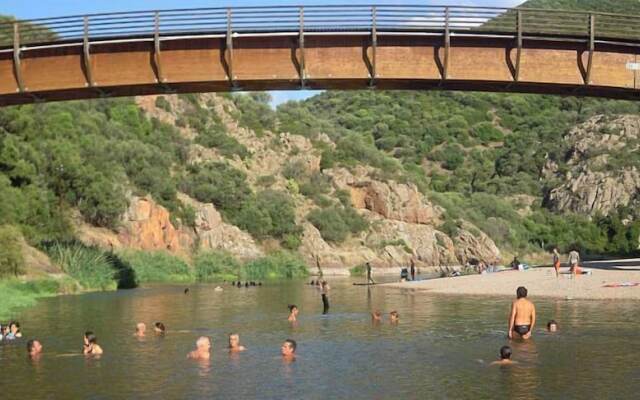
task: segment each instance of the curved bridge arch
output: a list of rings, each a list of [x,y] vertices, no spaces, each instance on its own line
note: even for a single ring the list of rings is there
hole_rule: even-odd
[[[640,43],[640,16],[550,10],[471,7],[373,5],[369,6],[241,7],[97,14],[0,23],[0,106],[33,102],[166,93],[243,90],[314,89],[443,89],[543,93],[630,99],[640,98],[638,79]]]

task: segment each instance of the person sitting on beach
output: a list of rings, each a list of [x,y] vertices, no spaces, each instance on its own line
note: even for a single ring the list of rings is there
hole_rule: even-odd
[[[239,334],[235,333],[231,333],[233,334],[229,334],[228,341],[229,339],[229,351],[232,352],[241,352],[246,350],[246,348],[240,344]]]
[[[548,331],[553,333],[558,331],[558,325],[556,321],[554,320],[550,320],[547,325],[547,327]]]
[[[163,335],[166,333],[166,329],[165,325],[161,322],[156,322],[154,325],[154,331],[156,334]]]
[[[286,339],[288,340],[285,340],[281,347],[281,354],[284,360],[287,361],[294,361],[296,356],[295,354],[297,346],[297,344],[295,340],[291,339]]]
[[[508,346],[503,346],[500,350],[500,359],[491,363],[490,365],[507,365],[514,364],[515,362],[511,360],[512,353],[512,349]]]
[[[146,324],[140,322],[136,324],[136,330],[134,334],[134,336],[138,337],[140,338],[145,337],[146,328]]]
[[[43,347],[39,341],[35,339],[32,339],[27,342],[27,348],[28,356],[31,358],[36,358],[41,355]]]
[[[399,322],[399,314],[396,310],[390,312],[390,321],[393,325],[394,324]]]
[[[512,340],[514,331],[519,334],[522,339],[530,339],[536,320],[536,313],[534,304],[526,298],[528,293],[526,288],[522,286],[518,287],[516,292],[517,298],[512,304],[509,320],[509,326],[508,337]]]
[[[196,350],[190,352],[187,356],[190,359],[209,360],[210,358],[211,341],[208,337],[202,336],[197,339],[196,344]]]
[[[97,338],[92,331],[88,331],[84,333],[83,342],[83,355],[99,355],[103,354],[103,350],[97,343]]]
[[[373,323],[378,323],[382,321],[382,313],[378,310],[375,311],[371,313],[371,318]]]
[[[288,306],[290,313],[287,320],[290,322],[296,322],[297,320],[297,316],[299,311],[297,306],[295,305],[290,305]]]
[[[514,258],[511,263],[510,265],[512,270],[513,269],[517,270],[519,268],[520,262],[516,255]]]

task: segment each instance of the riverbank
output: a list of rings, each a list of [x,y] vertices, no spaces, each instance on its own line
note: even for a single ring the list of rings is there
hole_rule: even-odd
[[[629,299],[640,300],[640,286],[632,287],[607,287],[603,285],[628,282],[640,282],[640,270],[614,270],[592,269],[592,275],[580,275],[574,279],[572,275],[562,273],[558,279],[553,268],[537,268],[525,271],[508,271],[478,275],[474,275],[409,282],[400,282],[381,285],[387,287],[423,291],[432,293],[467,295],[504,296],[515,297],[517,286],[524,286],[528,289],[530,297],[543,297],[569,299],[601,300],[616,299]]]

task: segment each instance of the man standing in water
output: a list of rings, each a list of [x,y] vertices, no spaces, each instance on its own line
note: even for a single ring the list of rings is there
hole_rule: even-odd
[[[517,288],[517,299],[512,303],[510,316],[509,319],[509,328],[508,335],[509,339],[513,339],[513,333],[514,331],[519,334],[522,339],[529,339],[535,325],[536,317],[535,307],[532,302],[526,299],[528,293],[525,287],[522,286]]]
[[[372,274],[372,268],[369,262],[366,262],[366,269],[367,279],[367,283],[375,284],[371,276]]]
[[[574,275],[577,273],[578,265],[580,261],[580,257],[578,252],[577,252],[575,248],[574,247],[570,253],[569,252],[568,261],[570,266],[570,270]]]
[[[323,304],[323,314],[327,314],[329,309],[329,304],[328,293],[330,289],[330,288],[326,281],[322,281],[320,292],[321,290],[321,296]]]

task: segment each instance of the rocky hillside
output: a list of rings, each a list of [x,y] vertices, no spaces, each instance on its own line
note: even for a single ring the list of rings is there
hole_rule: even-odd
[[[135,100],[147,116],[178,127],[181,135],[189,142],[187,164],[196,165],[224,161],[244,175],[252,191],[273,190],[289,195],[295,206],[295,224],[301,228],[300,242],[297,249],[312,269],[347,269],[369,261],[378,268],[404,266],[413,257],[421,266],[455,265],[474,260],[494,261],[500,258],[500,252],[492,240],[468,222],[452,236],[438,230],[444,210],[431,202],[414,185],[376,177],[377,168],[361,166],[350,168],[340,167],[320,169],[321,153],[308,138],[283,132],[276,133],[266,130],[259,133],[240,125],[237,118],[240,112],[233,100],[209,94],[187,98],[176,96],[142,97]],[[192,226],[172,220],[171,213],[149,196],[131,196],[128,200],[129,205],[116,229],[98,228],[82,223],[79,230],[81,239],[87,243],[116,248],[130,247],[145,250],[164,250],[188,256],[195,251],[220,250],[228,252],[242,259],[251,259],[282,245],[271,238],[258,238],[234,225],[221,215],[213,204],[200,202],[184,193],[178,193],[178,199],[196,212]],[[367,228],[339,240],[332,237],[326,238],[308,217],[312,211],[337,207],[339,194],[348,197],[346,207],[355,209],[357,214],[364,218]],[[213,124],[242,150],[243,156],[221,150],[220,146],[202,146],[203,128],[179,122],[184,113],[195,107],[200,111],[205,126]],[[308,178],[325,185],[322,206],[317,205],[309,191],[299,190]],[[322,136],[323,146],[334,149],[335,143],[327,136]],[[331,229],[316,223],[322,229]]]
[[[565,157],[566,165],[561,170],[554,161],[547,164],[545,172],[548,178],[559,179],[560,184],[549,191],[547,202],[552,209],[560,211],[569,211],[592,216],[609,214],[621,208],[637,208],[640,197],[640,179],[638,149],[640,142],[640,117],[636,115],[627,115],[611,117],[601,115],[592,118],[571,130],[564,138],[568,147]]]

